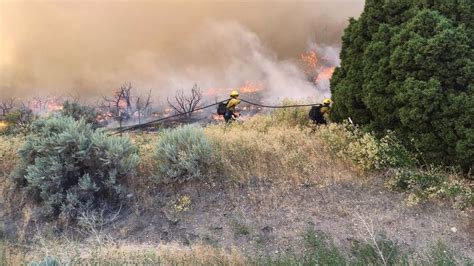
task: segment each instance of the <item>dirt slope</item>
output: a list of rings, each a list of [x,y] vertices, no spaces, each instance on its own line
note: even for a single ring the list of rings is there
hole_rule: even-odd
[[[201,242],[224,247],[238,247],[248,254],[263,252],[277,253],[294,248],[301,247],[302,236],[307,228],[311,227],[332,237],[337,244],[349,247],[351,242],[368,236],[367,226],[375,232],[383,232],[391,239],[395,240],[408,251],[424,252],[426,248],[440,240],[474,259],[474,228],[472,211],[467,210],[463,211],[435,203],[429,203],[411,207],[406,206],[406,195],[391,192],[384,188],[382,179],[375,179],[381,181],[356,184],[352,181],[341,181],[327,186],[307,185],[278,185],[262,181],[254,181],[246,185],[189,184],[182,186],[156,189],[151,207],[139,211],[124,213],[121,218],[109,226],[106,233],[127,243],[149,243],[178,242],[186,244]],[[191,203],[187,211],[176,211],[177,200],[184,195],[190,197]]]

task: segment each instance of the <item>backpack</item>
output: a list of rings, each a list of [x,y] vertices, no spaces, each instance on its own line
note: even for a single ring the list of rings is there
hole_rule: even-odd
[[[314,105],[316,106],[312,106],[309,113],[309,117],[312,121],[319,122],[324,119],[322,113],[321,114],[321,109],[322,105]]]
[[[227,109],[227,102],[220,102],[217,107],[217,114],[220,115],[224,115]]]

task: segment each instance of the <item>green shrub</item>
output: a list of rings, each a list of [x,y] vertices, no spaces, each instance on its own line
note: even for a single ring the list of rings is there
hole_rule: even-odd
[[[352,249],[352,253],[354,260],[353,265],[408,265],[408,258],[400,249],[397,243],[393,241],[388,238],[383,234],[378,234],[374,240],[370,240],[374,243],[368,243],[365,241],[358,241],[353,243]]]
[[[428,189],[432,187],[439,186],[442,182],[444,178],[437,172],[433,170],[425,171],[421,171],[417,169],[400,169],[396,171],[395,177],[392,179],[391,187],[400,189],[405,190],[412,190],[423,191]]]
[[[305,239],[305,245],[306,251],[303,259],[305,265],[347,265],[347,261],[341,248],[338,247],[333,243],[328,238],[321,234],[317,234],[313,229],[308,230],[304,237]]]
[[[310,229],[305,232],[304,237],[304,246],[298,246],[282,252],[276,256],[273,254],[265,254],[261,255],[255,259],[251,259],[253,265],[352,265],[356,266],[375,265],[463,265],[473,265],[472,260],[460,253],[456,252],[444,244],[439,242],[431,247],[428,253],[418,253],[418,250],[406,250],[395,241],[388,238],[383,234],[376,234],[373,239],[354,239],[351,243],[351,247],[349,251],[343,246],[336,246],[332,241],[330,237]]]
[[[179,128],[164,130],[159,139],[155,150],[156,170],[154,177],[159,181],[168,183],[177,182],[183,182],[187,180],[204,179],[208,171],[213,151],[211,143],[201,128],[190,126],[184,126]]]
[[[384,167],[411,167],[415,165],[417,161],[413,153],[408,150],[396,136],[393,131],[388,131],[385,136],[378,140],[379,153],[380,159],[379,164]]]
[[[307,229],[303,236],[304,240],[303,245],[283,252],[276,256],[272,254],[266,254],[256,260],[253,264],[258,265],[333,265],[349,265],[346,257],[344,253],[344,249],[335,245],[332,240],[332,239],[325,235],[317,232],[313,229]]]
[[[426,170],[418,169],[397,169],[393,177],[389,180],[388,185],[392,190],[409,191],[408,205],[415,205],[426,200],[435,198],[440,199],[447,199],[451,201],[454,207],[463,208],[474,206],[474,194],[472,188],[472,182],[465,180],[455,174],[450,177],[450,174],[444,171],[434,168],[430,168]]]
[[[74,218],[81,210],[117,203],[123,195],[123,189],[121,185],[124,178],[133,174],[138,162],[135,146],[131,144],[128,138],[108,136],[105,132],[93,130],[91,125],[86,123],[82,120],[76,121],[70,117],[52,117],[36,121],[33,125],[33,133],[27,137],[26,144],[19,150],[20,162],[16,177],[20,184],[25,186],[31,196],[36,196],[38,201],[43,204],[43,214],[49,217],[60,215],[65,218]]]
[[[401,140],[409,140],[406,145],[414,151],[421,151],[427,162],[462,166],[467,173],[474,163],[474,130],[472,126],[472,118],[474,114],[474,52],[474,29],[474,1],[445,0],[441,1],[408,1],[366,0],[363,14],[357,19],[351,19],[342,38],[341,65],[337,67],[331,80],[331,92],[335,103],[331,114],[336,121],[351,117],[355,123],[363,125],[380,134],[389,129],[394,131]]]
[[[337,157],[351,160],[363,171],[382,169],[389,167],[399,167],[410,166],[414,164],[414,160],[410,154],[390,132],[384,137],[379,140],[373,134],[362,131],[361,129],[346,122],[339,124],[332,123],[326,126],[317,127],[316,134],[321,137],[330,153]]]
[[[453,265],[473,265],[473,261],[468,258],[458,254],[441,242],[438,242],[430,248],[430,252],[429,252],[426,260],[421,263],[423,265],[434,265],[438,266]]]
[[[65,116],[69,116],[73,118],[77,121],[81,120],[81,119],[90,124],[96,129],[99,125],[96,119],[97,117],[97,113],[95,109],[91,107],[87,106],[83,106],[76,102],[71,102],[67,101],[63,104],[63,108],[61,111],[61,115]]]

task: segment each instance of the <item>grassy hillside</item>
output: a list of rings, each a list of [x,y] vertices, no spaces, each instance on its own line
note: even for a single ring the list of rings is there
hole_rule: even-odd
[[[391,133],[380,139],[348,123],[316,127],[307,123],[307,109],[285,109],[266,115],[256,116],[231,125],[187,126],[153,133],[137,132],[123,135],[133,144],[135,151],[129,150],[140,160],[130,173],[115,174],[115,184],[121,188],[120,197],[105,197],[101,191],[107,187],[96,189],[105,179],[95,171],[88,171],[89,180],[79,176],[78,186],[65,191],[56,186],[31,185],[32,180],[61,181],[65,177],[55,174],[54,178],[43,174],[37,164],[41,161],[49,162],[45,156],[72,156],[74,165],[91,165],[89,151],[100,160],[111,161],[101,168],[116,164],[114,154],[125,154],[119,141],[108,135],[92,135],[96,142],[78,142],[66,136],[82,128],[69,125],[46,143],[39,131],[27,137],[7,135],[1,136],[0,147],[1,191],[0,232],[3,239],[0,261],[12,263],[50,259],[62,262],[104,263],[227,264],[354,264],[358,265],[419,263],[430,264],[462,263],[474,258],[469,246],[473,244],[474,226],[472,222],[473,184],[455,169],[448,169],[422,163],[422,155],[409,153]],[[51,205],[51,193],[72,202],[74,216],[63,216],[64,205]],[[101,200],[101,205],[87,205],[87,197],[82,198],[84,191]],[[97,153],[95,147],[106,147],[107,153]],[[57,206],[57,211],[44,212],[48,206]],[[17,154],[20,148],[34,152]],[[37,147],[50,147],[49,154]],[[75,192],[79,202],[70,201]],[[106,170],[115,173],[113,167]]]

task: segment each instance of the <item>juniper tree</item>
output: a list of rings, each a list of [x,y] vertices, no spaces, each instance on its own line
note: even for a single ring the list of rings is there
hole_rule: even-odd
[[[367,0],[364,11],[358,20],[352,18],[343,36],[343,44],[341,54],[341,66],[337,68],[331,81],[331,89],[335,102],[333,110],[333,119],[340,120],[350,117],[354,122],[365,125],[367,129],[382,133],[387,130],[393,130],[412,148],[423,153],[425,159],[429,162],[439,162],[463,166],[466,170],[473,166],[474,160],[474,128],[472,122],[474,115],[474,2],[470,0],[414,0],[392,1]]]

